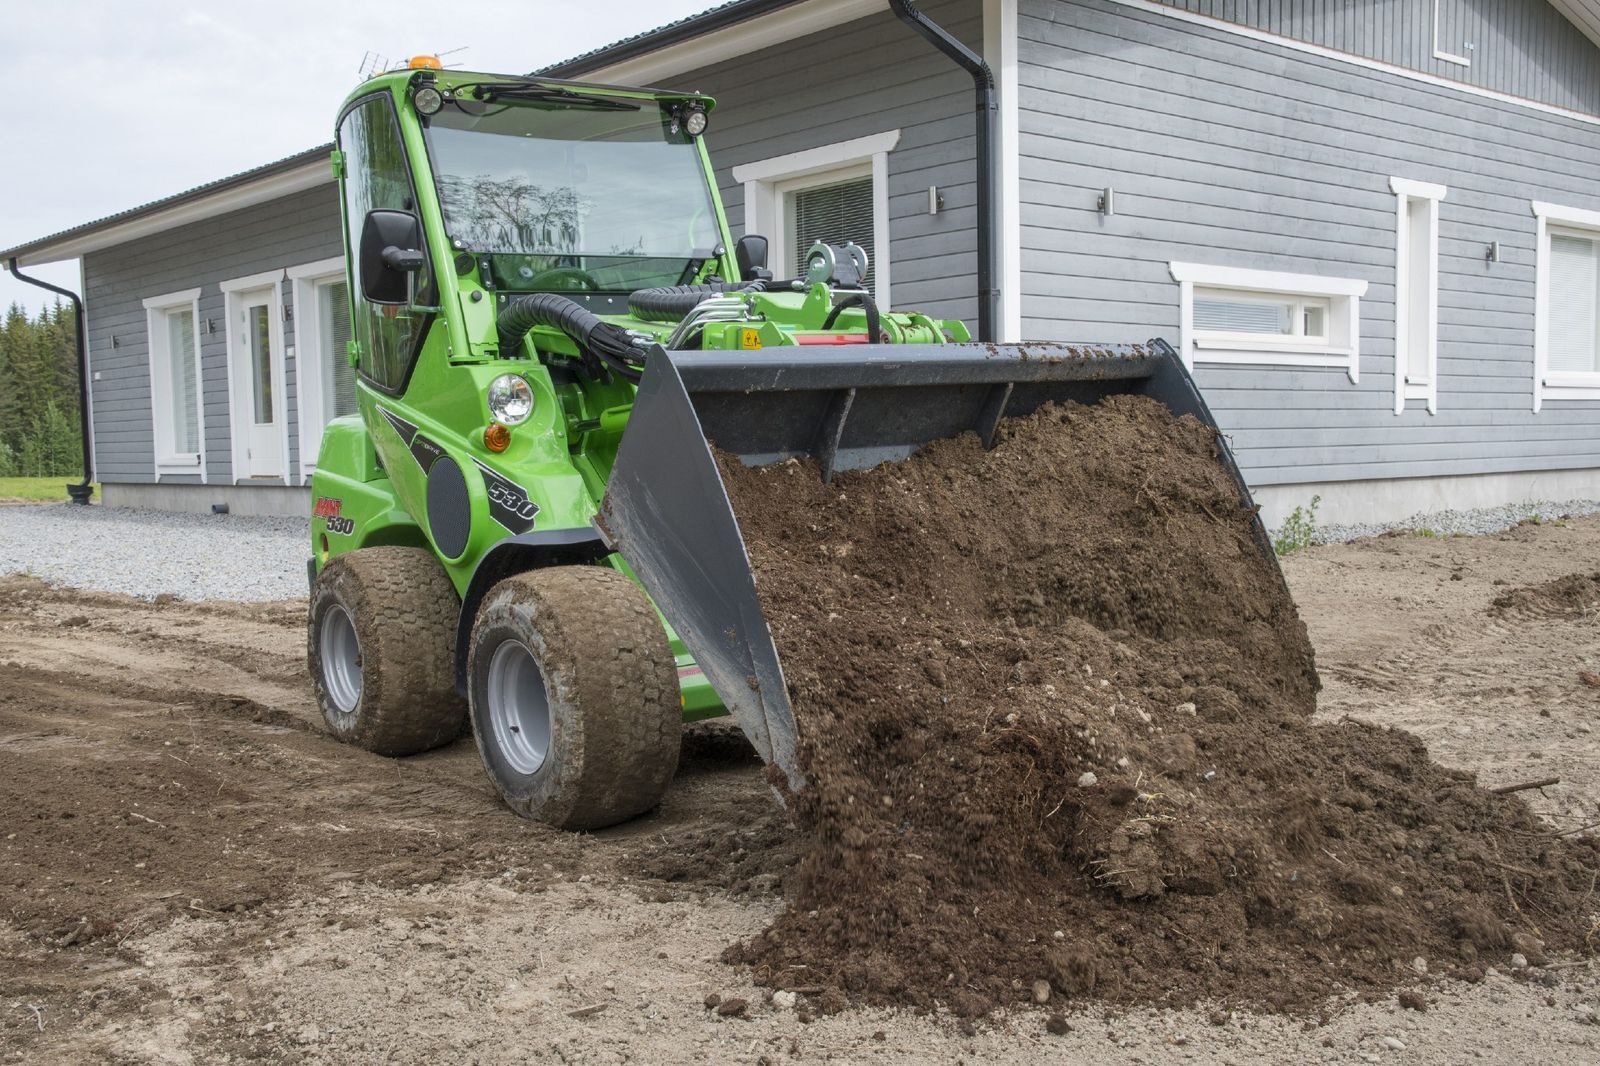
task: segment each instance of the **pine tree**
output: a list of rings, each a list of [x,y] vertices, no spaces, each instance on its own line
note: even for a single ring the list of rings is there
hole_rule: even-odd
[[[0,475],[59,476],[76,473],[81,459],[81,436],[77,416],[78,369],[74,342],[76,323],[71,306],[58,301],[31,319],[19,304],[11,304],[0,327]]]

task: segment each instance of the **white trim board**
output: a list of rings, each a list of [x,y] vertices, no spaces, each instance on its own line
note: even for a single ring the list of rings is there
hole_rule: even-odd
[[[731,175],[735,181],[745,185],[750,182],[798,178],[824,172],[866,159],[875,154],[891,151],[897,146],[901,133],[899,128],[739,165],[732,168]]]
[[[1391,176],[1389,184],[1396,202],[1394,414],[1403,416],[1408,399],[1424,400],[1428,414],[1437,414],[1438,397],[1439,204],[1447,195],[1447,186]],[[1409,205],[1413,200],[1427,203],[1429,232],[1426,305],[1427,323],[1425,347],[1427,371],[1421,380],[1411,373],[1410,327],[1411,301],[1400,297],[1408,285],[1411,254],[1411,232]]]
[[[83,428],[88,440],[91,470],[84,472],[93,480],[92,474],[98,470],[99,461],[94,421],[94,385],[96,378],[93,368],[93,350],[87,330],[88,314],[88,287],[84,261],[81,257],[78,261],[79,289],[83,306],[83,319],[75,324],[75,328],[84,330],[84,365],[80,371],[86,378],[84,389],[87,425]]]
[[[1433,0],[1431,46],[1433,59],[1466,67],[1472,66],[1470,57],[1441,49],[1439,41],[1440,19],[1440,0]],[[1472,47],[1469,43],[1468,48]]]
[[[1520,107],[1593,125],[1600,126],[1600,115],[1585,113],[1451,80],[1426,73],[1274,34],[1147,0],[1108,0],[1110,3],[1270,44],[1425,84]]]
[[[1595,239],[1600,240],[1600,211],[1568,207],[1540,201],[1531,201],[1530,208],[1536,219],[1535,322],[1534,363],[1532,389],[1532,411],[1538,413],[1546,400],[1600,400],[1600,374],[1553,374],[1548,373],[1549,316],[1550,224],[1591,230]]]
[[[995,78],[999,94],[999,198],[1000,232],[995,235],[1001,253],[1001,276],[995,280],[1000,290],[999,343],[1014,343],[1021,340],[1022,318],[1020,167],[1018,48],[1018,0],[985,0],[983,53]]]
[[[781,275],[788,257],[786,220],[783,216],[783,194],[809,179],[858,177],[870,172],[873,189],[873,224],[875,260],[872,264],[874,298],[881,307],[892,307],[891,266],[893,260],[888,202],[888,153],[898,145],[902,131],[896,129],[734,166],[731,172],[733,179],[744,186],[744,233],[766,235],[770,249],[769,266]]]

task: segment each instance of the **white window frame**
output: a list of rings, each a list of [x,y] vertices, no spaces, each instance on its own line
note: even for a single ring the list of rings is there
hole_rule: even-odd
[[[329,281],[347,279],[345,257],[339,256],[287,268],[293,309],[292,354],[296,361],[298,416],[296,430],[299,449],[300,484],[308,484],[315,470],[321,436],[331,418],[332,403],[328,391],[329,368],[321,364],[310,367],[301,356],[302,352],[313,351],[319,356],[330,355],[334,358],[346,358],[345,353],[321,353],[320,348],[322,329],[320,300],[316,297],[318,288]]]
[[[1394,414],[1403,415],[1408,400],[1423,399],[1430,414],[1437,413],[1438,388],[1439,203],[1447,196],[1447,186],[1391,176],[1389,185],[1396,198],[1396,209]],[[1432,240],[1429,245],[1428,286],[1427,375],[1425,381],[1408,380],[1410,329],[1410,300],[1402,297],[1410,267],[1410,233],[1409,204],[1413,199],[1428,202]]]
[[[1549,275],[1551,259],[1550,228],[1578,231],[1600,241],[1600,212],[1534,201],[1530,207],[1537,220],[1536,233],[1535,335],[1532,411],[1540,412],[1544,400],[1600,400],[1600,373],[1569,373],[1551,374],[1548,369],[1549,323]]]
[[[151,382],[151,409],[153,434],[154,472],[157,482],[164,475],[199,475],[203,484],[206,478],[203,365],[201,356],[202,340],[199,307],[200,287],[144,299],[143,304],[146,311],[147,353]],[[198,451],[180,453],[175,450],[173,427],[163,418],[163,412],[171,409],[173,384],[170,374],[170,356],[165,318],[172,312],[186,310],[192,315],[194,344],[196,418],[198,431]]]
[[[236,379],[234,367],[241,337],[236,322],[242,303],[241,295],[269,287],[272,325],[273,391],[274,410],[283,413],[279,421],[285,486],[292,484],[289,438],[289,423],[282,282],[287,271],[280,268],[222,281],[219,286],[225,297],[225,320],[226,328],[229,428],[231,459],[230,476],[234,484],[260,483],[240,472],[248,470],[248,432],[241,433],[243,405],[238,394],[243,384]]]
[[[1471,67],[1471,58],[1442,50],[1439,44],[1440,8],[1441,0],[1433,0],[1432,33],[1432,54],[1434,59],[1466,67]]]
[[[1293,367],[1333,367],[1345,369],[1351,382],[1359,382],[1360,357],[1359,306],[1368,284],[1365,280],[1170,261],[1168,265],[1172,278],[1180,285],[1180,356],[1191,370],[1196,363]],[[1209,333],[1195,329],[1193,307],[1196,288],[1246,296],[1273,296],[1327,300],[1327,337],[1315,339],[1238,334]]]
[[[786,193],[868,175],[872,178],[874,260],[871,265],[874,297],[880,307],[891,307],[891,269],[887,155],[899,142],[901,130],[893,130],[740,165],[732,169],[733,178],[744,188],[744,233],[765,235],[769,242],[769,267],[781,276],[794,250],[787,248],[787,227],[783,212]]]

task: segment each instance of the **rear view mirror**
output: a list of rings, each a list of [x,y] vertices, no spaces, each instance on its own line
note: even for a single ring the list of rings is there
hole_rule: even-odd
[[[420,222],[416,215],[401,210],[375,209],[369,212],[363,225],[358,256],[363,297],[369,302],[388,305],[403,305],[410,302],[411,276],[425,266]]]
[[[769,250],[768,240],[763,236],[747,233],[736,242],[735,256],[740,278],[745,281],[771,280],[773,276],[767,267]]]

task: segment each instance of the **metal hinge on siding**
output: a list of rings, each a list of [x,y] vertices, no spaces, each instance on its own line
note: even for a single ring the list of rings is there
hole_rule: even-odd
[[[330,152],[330,162],[333,175],[336,179],[342,179],[345,175],[345,157],[342,151],[335,149]]]
[[[358,366],[359,360],[359,343],[355,340],[351,340],[347,342],[347,364],[353,368]]]

